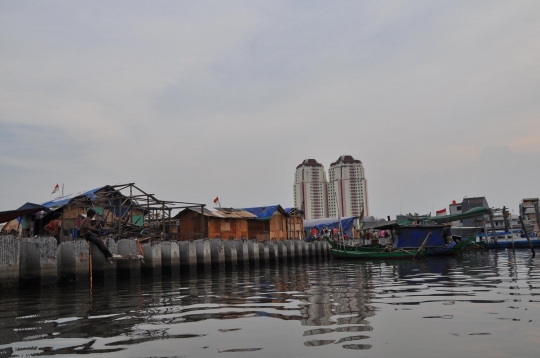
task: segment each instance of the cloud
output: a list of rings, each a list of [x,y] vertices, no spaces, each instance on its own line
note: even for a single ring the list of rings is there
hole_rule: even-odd
[[[55,182],[66,182],[66,190],[78,191],[106,184],[133,181],[162,198],[211,204],[217,194],[226,206],[292,205],[293,168],[305,158],[315,158],[327,167],[340,155],[349,154],[363,161],[369,181],[371,212],[376,215],[395,214],[400,206],[421,213],[467,195],[488,195],[488,201],[512,207],[523,196],[535,196],[535,187],[528,175],[512,186],[510,172],[534,172],[529,162],[538,156],[539,70],[540,50],[536,44],[540,26],[535,16],[540,6],[537,2],[446,3],[393,1],[380,3],[283,2],[279,3],[207,2],[160,2],[151,6],[142,2],[129,2],[73,4],[68,2],[12,2],[0,4],[0,42],[4,50],[0,54],[0,147],[1,185],[16,189],[2,200],[0,210],[16,207],[25,201],[46,200]]]

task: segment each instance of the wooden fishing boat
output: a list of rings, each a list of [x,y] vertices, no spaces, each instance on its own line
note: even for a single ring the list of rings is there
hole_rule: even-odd
[[[355,246],[346,246],[338,244],[328,239],[327,241],[331,247],[331,253],[333,257],[338,258],[365,259],[396,259],[407,258],[411,259],[418,255],[418,249],[409,250],[403,249],[390,250],[388,247],[383,247]],[[425,254],[426,250],[424,248],[420,254]]]
[[[396,233],[392,235],[393,244],[383,245],[352,245],[348,244],[343,241],[334,241],[326,239],[330,246],[332,255],[337,258],[380,259],[392,259],[409,258],[431,256],[454,255],[460,252],[471,243],[467,240],[457,243],[451,240],[447,232],[449,228],[443,225],[411,225],[407,223],[401,225],[396,222],[388,222],[384,224],[375,227],[372,229],[390,229]]]

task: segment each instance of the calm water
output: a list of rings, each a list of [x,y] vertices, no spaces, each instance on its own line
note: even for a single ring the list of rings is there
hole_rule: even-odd
[[[540,357],[540,258],[532,259],[529,251],[520,250],[513,256],[508,251],[467,253],[463,257],[432,259],[421,261],[387,261],[365,262],[337,261],[300,263],[223,273],[170,278],[133,283],[108,281],[95,284],[93,289],[68,287],[1,293],[0,318],[0,357],[24,357],[42,355],[121,357],[447,357]]]

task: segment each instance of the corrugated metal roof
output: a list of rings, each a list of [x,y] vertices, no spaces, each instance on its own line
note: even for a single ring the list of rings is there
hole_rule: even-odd
[[[221,208],[217,209],[216,207],[216,213],[220,215],[224,218],[241,218],[248,219],[257,218],[257,216],[244,210],[238,209],[229,209]]]
[[[235,218],[240,219],[253,219],[258,217],[255,215],[240,209],[218,209],[217,207],[215,211],[209,210],[205,208],[203,210],[203,215],[209,217],[213,217],[227,219],[231,219]],[[192,208],[187,208],[183,210],[174,217],[179,218],[189,211],[192,211],[199,214],[201,213],[201,208],[190,207]]]

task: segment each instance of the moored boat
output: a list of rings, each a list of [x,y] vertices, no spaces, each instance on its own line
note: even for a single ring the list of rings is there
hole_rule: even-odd
[[[358,242],[355,244],[337,241],[327,240],[331,247],[331,252],[334,257],[339,258],[369,259],[412,258],[416,256],[427,256],[450,255],[460,252],[469,242],[464,242],[456,243],[451,240],[451,236],[447,235],[448,228],[443,225],[411,225],[408,223],[401,225],[394,221],[369,228],[372,230],[390,230],[391,236],[385,245],[362,245]]]
[[[496,243],[492,233],[488,232],[488,234],[481,233],[476,235],[476,243],[490,249],[501,248],[530,248],[529,243],[526,237],[525,238],[522,230],[512,230],[512,232],[496,231],[497,241]],[[540,238],[533,233],[530,238],[531,243],[533,247],[540,247]]]

